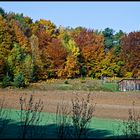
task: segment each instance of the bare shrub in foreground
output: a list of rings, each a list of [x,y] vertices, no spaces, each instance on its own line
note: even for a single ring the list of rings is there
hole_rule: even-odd
[[[131,109],[129,109],[129,113],[128,120],[124,121],[123,122],[123,128],[124,126],[123,130],[122,130],[124,135],[129,138],[140,138],[140,115],[136,113],[135,109],[134,108],[135,103],[133,101],[133,108]]]
[[[18,114],[20,118],[20,122],[22,135],[22,139],[23,138],[29,137],[32,138],[34,134],[35,136],[38,130],[36,130],[36,126],[39,125],[39,124],[41,120],[41,112],[43,109],[43,103],[39,98],[38,102],[35,102],[32,94],[27,102],[27,99],[26,98],[20,97],[20,112]]]
[[[65,138],[74,138],[78,139],[81,138],[86,137],[87,131],[88,133],[88,128],[91,120],[94,114],[95,109],[95,105],[93,105],[91,97],[89,92],[85,98],[84,97],[80,97],[77,93],[76,95],[71,101],[72,108],[71,109],[67,108],[70,106],[68,104],[64,104],[63,101],[61,105],[59,103],[57,106],[56,117],[57,133],[58,137],[62,139]]]
[[[71,124],[70,123],[70,113],[69,109],[68,109],[66,104],[64,104],[63,100],[61,104],[59,103],[58,103],[56,111],[56,120],[57,136],[62,139],[64,139],[70,137],[70,130],[69,128]]]
[[[76,93],[76,97],[72,99],[72,124],[74,128],[74,138],[78,138],[78,139],[82,137],[82,136],[86,136],[86,135],[88,131],[88,129],[87,129],[94,114],[95,109],[95,105],[93,105],[91,101],[92,101],[91,96],[90,98],[90,93],[88,93],[86,98],[82,97],[81,97],[77,94]]]

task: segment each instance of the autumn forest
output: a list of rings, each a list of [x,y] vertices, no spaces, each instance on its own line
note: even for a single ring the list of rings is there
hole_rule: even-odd
[[[88,29],[80,26],[75,28],[61,26],[57,27],[54,23],[47,19],[41,19],[35,22],[29,17],[27,17],[22,14],[10,12],[11,13],[6,13],[4,9],[0,7],[0,79],[3,84],[3,87],[9,86],[12,81],[18,87],[23,86],[23,87],[27,86],[30,82],[44,81],[51,78],[63,79],[85,77],[91,77],[96,79],[100,79],[104,76],[109,77],[122,77],[129,78],[131,77],[136,78],[140,78],[140,31],[136,31],[128,33],[126,33],[121,30],[116,32],[112,29],[108,27],[103,30],[92,29]]]

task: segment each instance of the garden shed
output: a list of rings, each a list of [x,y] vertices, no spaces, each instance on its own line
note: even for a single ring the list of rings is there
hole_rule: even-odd
[[[120,91],[127,91],[140,90],[140,79],[123,79],[118,82],[118,86]]]

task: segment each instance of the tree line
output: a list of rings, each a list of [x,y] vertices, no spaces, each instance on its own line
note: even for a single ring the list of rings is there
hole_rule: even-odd
[[[116,32],[112,29],[108,27],[103,30],[88,29],[80,26],[75,28],[61,26],[57,27],[54,23],[49,20],[43,19],[38,20],[34,22],[31,18],[22,14],[11,12],[7,13],[3,8],[0,8],[0,79],[3,83],[3,87],[13,84],[17,87],[23,86],[23,87],[27,85],[31,82],[36,82],[39,80],[45,80],[51,78],[71,78],[86,77],[101,78],[102,76],[111,77],[131,77],[136,78],[140,77],[140,32],[136,31],[128,33],[126,33],[121,30]]]

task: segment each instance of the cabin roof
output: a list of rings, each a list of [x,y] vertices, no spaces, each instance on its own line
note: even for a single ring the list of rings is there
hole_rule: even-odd
[[[128,79],[122,79],[119,81],[117,82],[120,83],[122,81],[127,81],[125,80],[129,81],[133,81],[132,80],[136,81],[140,81],[140,79],[130,78],[132,79],[126,78]]]

